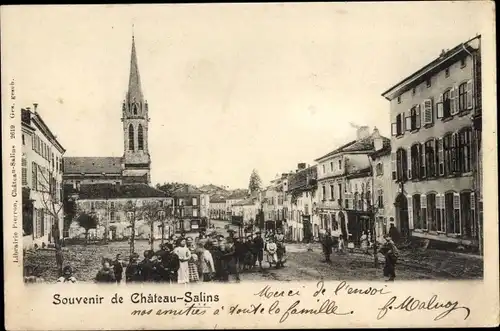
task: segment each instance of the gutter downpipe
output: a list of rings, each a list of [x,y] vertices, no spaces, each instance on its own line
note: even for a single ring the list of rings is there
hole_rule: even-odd
[[[478,190],[477,184],[479,180],[478,164],[479,166],[479,148],[477,139],[474,139],[474,151],[476,163],[473,168],[473,190],[476,196],[475,201],[476,202],[478,198],[482,199],[481,194]],[[473,109],[472,107],[473,117],[476,113],[476,69],[476,55],[472,54],[465,46],[462,42],[462,49],[466,52],[471,56],[472,60],[472,78],[473,82],[472,87],[472,95]],[[479,252],[481,256],[483,255],[482,234],[482,230],[481,221],[479,215],[480,213],[479,208],[475,208],[476,213],[475,217],[478,227],[478,238]],[[472,125],[475,130],[474,120],[472,120]],[[476,203],[476,206],[479,207],[479,204]],[[479,40],[479,48],[480,46],[480,38]],[[478,38],[476,37],[470,40]]]

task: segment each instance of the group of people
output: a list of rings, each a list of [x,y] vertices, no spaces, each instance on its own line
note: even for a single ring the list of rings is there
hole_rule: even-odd
[[[397,229],[391,224],[391,230],[388,234],[384,236],[384,242],[379,246],[381,247],[377,251],[384,255],[385,261],[383,272],[384,277],[388,277],[387,281],[394,281],[396,274],[396,264],[398,259],[399,253],[398,249],[395,243],[394,237]],[[321,242],[325,259],[323,262],[331,262],[330,258],[333,250],[339,253],[345,253],[344,247],[345,243],[342,234],[338,237],[332,236],[331,232],[327,231]],[[374,243],[370,243],[367,233],[363,232],[360,238],[360,246],[364,253],[369,254],[368,248]]]
[[[233,276],[236,281],[240,281],[240,272],[253,269],[257,264],[262,271],[262,264],[264,257],[264,252],[268,245],[276,245],[276,240],[283,240],[282,235],[278,233],[271,238],[264,239],[259,231],[255,233],[240,237],[233,232],[228,237],[218,234],[207,235],[203,229],[196,238],[189,237],[184,234],[170,237],[165,243],[161,244],[159,251],[148,250],[144,251],[142,261],[137,253],[131,254],[129,261],[125,262],[121,254],[117,254],[114,260],[106,258],[102,260],[102,266],[95,276],[95,281],[99,283],[120,283],[124,281],[128,283],[141,282],[163,282],[184,284],[189,283],[217,281],[226,282]],[[76,283],[71,267],[67,266],[63,269],[63,274],[58,281]]]

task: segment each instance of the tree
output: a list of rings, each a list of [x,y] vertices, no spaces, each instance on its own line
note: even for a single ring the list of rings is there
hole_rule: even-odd
[[[54,243],[56,263],[59,274],[62,275],[63,263],[62,244],[59,223],[62,217],[63,201],[63,186],[57,183],[56,176],[56,172],[53,163],[51,167],[47,168],[35,163],[36,187],[32,188],[40,193],[42,206],[43,206],[42,215],[42,223],[47,214],[52,220],[50,233]]]
[[[252,194],[258,192],[261,188],[261,183],[262,185],[261,179],[256,169],[253,169],[253,170],[250,176],[249,183],[249,188],[250,194]]]
[[[88,241],[88,233],[90,229],[96,229],[98,224],[98,223],[97,219],[95,215],[84,212],[80,213],[76,219],[76,221],[79,225],[85,229],[85,243],[89,242]]]
[[[143,200],[141,205],[136,208],[136,215],[145,221],[150,227],[150,244],[152,251],[154,248],[154,226],[155,222],[161,222],[162,224],[165,217],[165,210],[161,204],[160,200]]]

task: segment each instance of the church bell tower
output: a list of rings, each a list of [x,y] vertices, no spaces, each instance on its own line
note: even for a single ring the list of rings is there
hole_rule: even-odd
[[[137,58],[134,35],[132,37],[132,43],[130,69],[128,89],[125,99],[122,106],[122,116],[124,140],[124,148],[123,161],[124,167],[123,172],[123,176],[135,182],[150,183],[150,174],[151,162],[148,143],[148,130],[149,124],[148,109],[148,105],[144,98],[142,91]]]

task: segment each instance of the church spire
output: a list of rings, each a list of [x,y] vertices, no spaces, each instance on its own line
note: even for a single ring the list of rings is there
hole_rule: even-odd
[[[132,42],[131,59],[130,66],[129,83],[127,95],[128,102],[133,102],[135,97],[136,102],[142,102],[143,96],[141,86],[140,77],[137,58],[135,43],[135,37],[133,32],[132,35]]]

